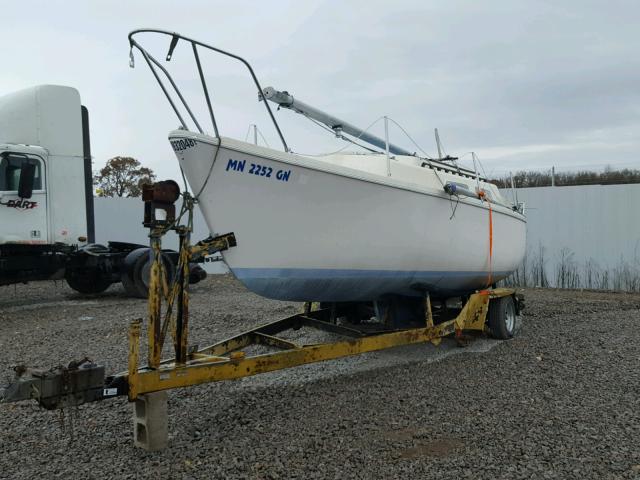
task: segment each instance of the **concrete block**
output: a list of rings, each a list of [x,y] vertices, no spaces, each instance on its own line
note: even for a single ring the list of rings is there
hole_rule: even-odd
[[[162,391],[142,395],[136,399],[133,405],[134,441],[135,445],[148,451],[157,451],[166,448],[168,443],[168,395],[166,391]]]

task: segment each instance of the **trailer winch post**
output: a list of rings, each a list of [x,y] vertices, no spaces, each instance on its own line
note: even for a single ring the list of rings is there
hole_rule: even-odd
[[[150,229],[149,235],[152,259],[149,277],[148,320],[147,331],[148,355],[147,366],[140,368],[139,350],[141,327],[141,319],[131,322],[129,333],[128,397],[133,403],[134,438],[136,445],[148,450],[162,449],[167,443],[167,393],[161,382],[144,391],[140,374],[164,369],[175,370],[185,366],[189,360],[188,332],[189,322],[189,262],[195,259],[236,245],[233,233],[207,239],[194,246],[190,243],[193,224],[193,209],[196,202],[189,192],[180,193],[179,187],[175,181],[165,181],[143,186],[143,200],[145,204],[144,226]],[[173,230],[179,235],[179,253],[174,278],[170,278],[162,251],[162,238],[169,230]],[[174,359],[162,361],[161,357],[166,337],[170,331],[173,341]],[[182,195],[183,199],[181,213],[176,218],[175,203]],[[163,299],[166,304],[166,310],[163,317]],[[186,217],[185,225],[178,223]]]
[[[161,357],[167,330],[171,329],[174,345],[176,362],[182,363],[186,362],[186,350],[188,319],[188,298],[189,246],[193,203],[187,191],[183,193],[184,205],[189,211],[189,223],[185,226],[176,226],[175,203],[180,196],[179,186],[174,181],[165,181],[143,186],[144,216],[144,226],[150,229],[150,252],[152,259],[149,276],[148,301],[148,369],[158,369],[161,364]],[[154,392],[138,395],[140,323],[138,319],[131,324],[129,335],[129,399],[133,401],[134,444],[148,451],[160,450],[166,447],[168,440],[168,396],[166,391]],[[170,229],[177,231],[180,241],[179,259],[175,273],[177,277],[170,286],[162,252],[162,236]],[[163,297],[167,302],[167,311],[162,322],[162,303]],[[178,302],[176,314],[174,319],[172,309],[176,296]]]

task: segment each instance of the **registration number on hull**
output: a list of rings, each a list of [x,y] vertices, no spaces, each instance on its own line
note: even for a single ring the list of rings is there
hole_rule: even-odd
[[[230,171],[248,174],[266,178],[273,178],[280,181],[287,182],[289,181],[291,174],[291,170],[278,170],[276,171],[271,167],[254,163],[247,164],[247,160],[239,160],[229,159],[226,166],[226,171]]]

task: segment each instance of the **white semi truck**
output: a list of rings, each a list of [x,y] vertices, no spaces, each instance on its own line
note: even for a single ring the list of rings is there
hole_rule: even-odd
[[[122,282],[128,294],[139,297],[147,296],[149,256],[148,247],[131,243],[109,242],[107,246],[96,245],[94,236],[93,193],[88,111],[82,104],[78,91],[70,86],[42,85],[0,97],[0,286],[30,281],[65,278],[70,287],[79,292],[89,294],[103,292],[114,282]],[[193,284],[207,274],[196,265],[192,265],[190,280]],[[177,256],[175,252],[165,251],[167,271],[171,274]]]

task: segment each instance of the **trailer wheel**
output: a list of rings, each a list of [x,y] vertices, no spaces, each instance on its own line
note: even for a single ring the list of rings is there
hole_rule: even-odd
[[[491,336],[498,339],[509,339],[514,336],[516,329],[516,310],[513,297],[509,295],[491,300],[490,302],[488,316],[488,325]]]
[[[65,279],[68,285],[74,290],[83,294],[96,294],[104,292],[111,284],[111,279],[106,277],[99,269],[84,269],[82,270],[67,270],[65,273]]]

